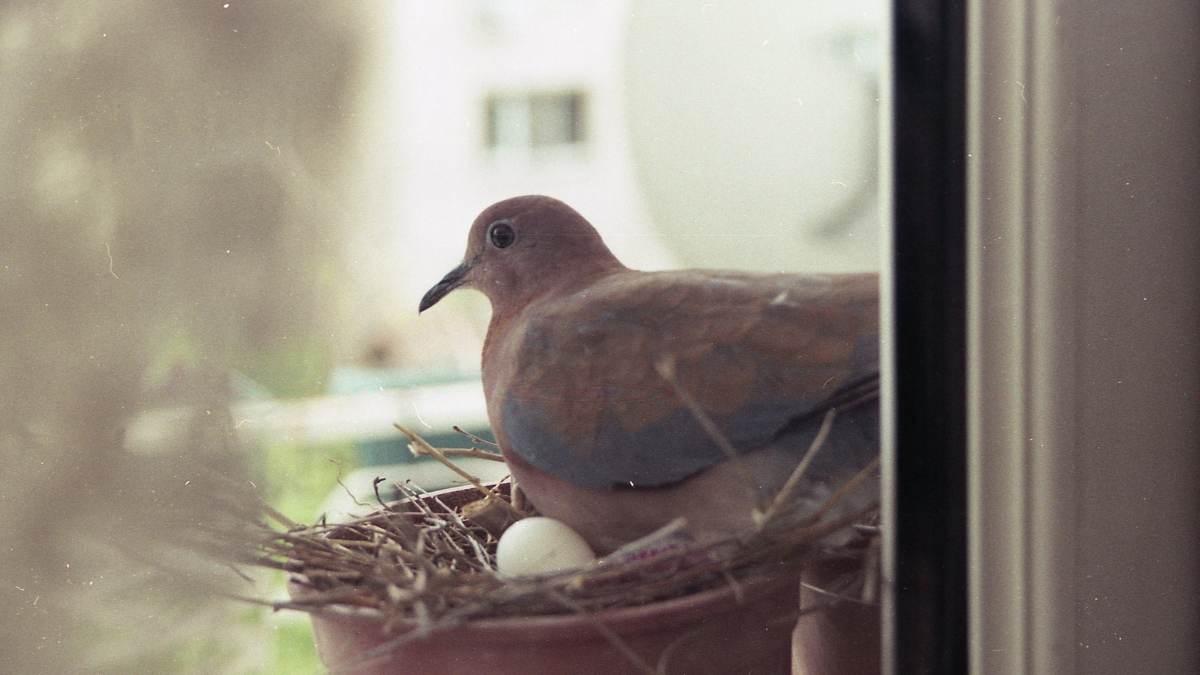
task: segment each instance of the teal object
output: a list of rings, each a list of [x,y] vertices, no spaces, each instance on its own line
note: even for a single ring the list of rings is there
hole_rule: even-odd
[[[368,368],[347,366],[334,369],[331,375],[328,389],[331,394],[347,394],[385,390],[418,390],[422,388],[478,380],[478,374],[466,374],[455,372],[427,372],[393,368]],[[414,456],[408,449],[408,439],[399,436],[392,438],[365,439],[353,442],[361,467],[400,464],[422,461],[434,461],[428,458]],[[450,429],[443,432],[429,435],[421,434],[434,447],[466,447],[471,444],[467,438]],[[459,426],[465,430],[489,441],[495,441],[487,424],[470,424],[470,420],[465,420]]]

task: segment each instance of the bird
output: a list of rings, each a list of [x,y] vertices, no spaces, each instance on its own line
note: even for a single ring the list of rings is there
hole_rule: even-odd
[[[796,502],[814,510],[840,484],[869,465],[879,452],[879,280],[875,273],[810,274],[699,270],[640,271],[622,265],[587,218],[562,201],[544,195],[525,195],[502,200],[484,209],[471,225],[464,259],[421,297],[418,313],[426,312],[454,289],[470,288],[484,293],[493,309],[481,353],[481,373],[489,423],[509,471],[537,511],[572,526],[598,553],[609,552],[680,519],[690,540],[707,541],[735,535],[754,526],[754,514],[781,487],[813,443],[830,409],[838,409],[826,438],[805,471]]]

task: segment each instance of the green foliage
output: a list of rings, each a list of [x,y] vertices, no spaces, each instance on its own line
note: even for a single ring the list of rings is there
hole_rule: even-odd
[[[332,367],[333,355],[329,340],[324,336],[300,335],[284,335],[270,345],[268,349],[261,349],[249,356],[234,360],[236,369],[252,380],[265,387],[277,397],[288,398],[319,395],[326,390],[326,377]]]
[[[337,477],[353,470],[356,466],[354,447],[349,443],[306,446],[294,443],[275,443],[262,448],[256,472],[263,479],[259,486],[268,502],[287,517],[302,523],[310,523],[319,516],[318,509],[332,490],[337,489]],[[304,674],[324,672],[315,651],[310,621],[304,615],[286,611],[276,614],[260,614],[258,630],[266,631],[265,639],[269,645],[266,673]],[[270,586],[273,596],[282,596],[286,579],[282,573],[271,574]]]
[[[337,480],[340,475],[346,475],[357,467],[354,447],[349,443],[328,444],[307,446],[295,443],[279,442],[262,448],[255,471],[259,487],[268,503],[288,517],[301,523],[310,523],[319,516],[318,508],[333,489],[338,489]]]
[[[281,618],[275,622],[272,642],[273,652],[272,672],[300,675],[317,674],[325,672],[316,653],[310,622],[307,617],[285,620]]]

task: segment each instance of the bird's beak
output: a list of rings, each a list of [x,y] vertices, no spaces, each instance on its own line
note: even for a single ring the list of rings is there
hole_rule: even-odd
[[[464,262],[449,272],[423,296],[418,307],[420,313],[433,306],[446,295],[463,284],[466,275],[470,269],[469,263]]]

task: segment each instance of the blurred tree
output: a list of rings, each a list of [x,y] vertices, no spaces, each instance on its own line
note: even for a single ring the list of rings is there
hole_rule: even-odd
[[[361,75],[370,54],[370,13],[358,4],[315,2],[199,2],[27,0],[0,5],[0,306],[5,326],[0,332],[0,594],[0,671],[13,672],[178,670],[172,645],[214,625],[196,594],[209,588],[210,568],[192,564],[171,545],[187,530],[201,531],[215,516],[209,469],[236,476],[244,467],[226,415],[231,368],[239,368],[285,394],[319,389],[330,351],[327,342],[338,300],[338,232],[356,213],[355,164],[362,146],[357,118]],[[122,426],[145,405],[165,402],[194,404],[196,412],[185,441],[153,456],[133,456],[122,447]]]

